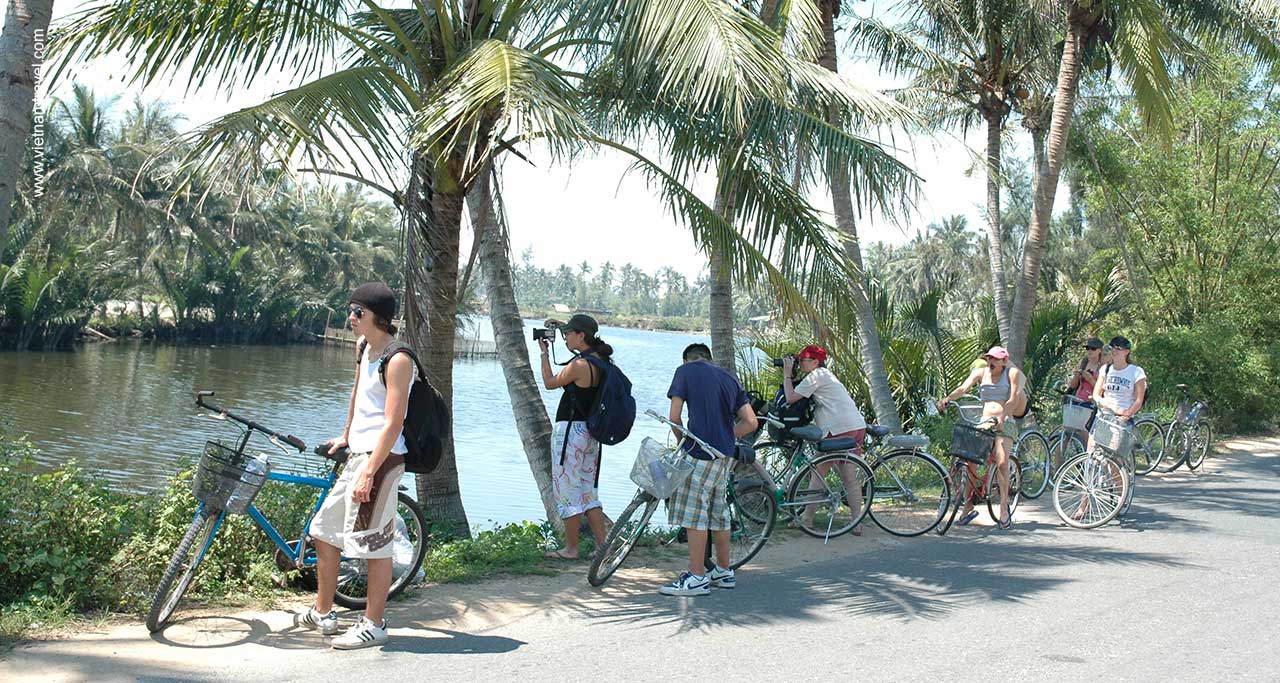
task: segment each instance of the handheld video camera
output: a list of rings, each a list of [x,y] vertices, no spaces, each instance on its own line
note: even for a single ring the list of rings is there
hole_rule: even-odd
[[[535,342],[544,339],[554,343],[556,337],[556,333],[560,326],[558,325],[549,325],[548,328],[534,328],[532,332],[532,338]]]
[[[795,358],[794,354],[788,354],[780,358],[775,358],[771,361],[773,366],[779,368],[784,367],[784,362],[785,358]]]

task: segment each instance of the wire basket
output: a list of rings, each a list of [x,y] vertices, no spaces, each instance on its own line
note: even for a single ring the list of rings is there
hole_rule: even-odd
[[[642,489],[657,499],[667,499],[692,473],[693,465],[680,449],[669,447],[647,436],[642,442],[636,459],[630,473],[631,480]]]
[[[1114,417],[1100,415],[1094,420],[1093,428],[1091,433],[1095,447],[1101,448],[1122,457],[1127,457],[1131,454],[1135,441],[1135,436],[1133,431],[1130,427],[1115,420]]]
[[[961,419],[966,423],[970,425],[976,425],[982,419],[984,408],[983,403],[978,397],[970,395],[965,395],[956,400],[954,404]]]
[[[960,458],[973,463],[982,464],[986,462],[995,445],[996,434],[989,430],[976,428],[967,424],[957,423],[952,426],[952,437],[947,451],[948,455]]]
[[[1087,430],[1096,412],[1096,407],[1091,401],[1087,401],[1071,396],[1064,396],[1062,408],[1062,425],[1067,429]]]
[[[249,456],[210,440],[206,445],[192,484],[192,494],[207,506],[225,510],[233,514],[243,514],[267,479],[270,469],[268,458],[265,454]]]

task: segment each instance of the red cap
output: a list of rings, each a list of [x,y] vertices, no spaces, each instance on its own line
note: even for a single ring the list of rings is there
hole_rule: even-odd
[[[1005,360],[1009,359],[1009,353],[1003,346],[993,346],[984,355],[991,358]]]
[[[810,345],[805,347],[797,354],[797,358],[811,358],[824,363],[828,355],[826,350],[819,346],[815,345]]]

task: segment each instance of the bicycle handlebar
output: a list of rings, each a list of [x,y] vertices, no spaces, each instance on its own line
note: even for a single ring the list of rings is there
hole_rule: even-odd
[[[266,434],[274,440],[284,441],[301,453],[306,450],[306,444],[299,438],[292,435],[283,435],[252,420],[237,415],[212,403],[203,401],[207,397],[215,396],[215,392],[211,390],[197,390],[195,394],[195,402],[197,406],[217,413],[223,417],[228,418],[244,425],[250,429]]]
[[[655,419],[684,434],[684,438],[691,439],[705,451],[714,457],[719,458],[728,457],[696,436],[692,432],[662,416],[652,409],[647,409],[645,414]]]

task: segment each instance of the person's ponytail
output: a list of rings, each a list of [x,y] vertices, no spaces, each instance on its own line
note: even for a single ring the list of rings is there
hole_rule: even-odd
[[[609,360],[614,351],[612,347],[601,339],[597,337],[587,339],[588,351],[596,355],[603,360]]]

